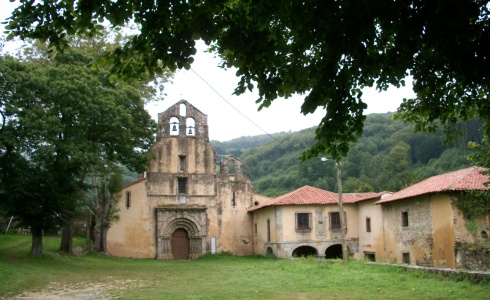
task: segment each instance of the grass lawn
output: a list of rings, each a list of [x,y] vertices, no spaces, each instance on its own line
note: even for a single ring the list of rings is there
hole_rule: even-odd
[[[466,280],[459,281],[417,271],[408,271],[392,266],[367,264],[363,262],[351,261],[345,266],[341,260],[319,261],[315,259],[276,259],[256,257],[236,257],[229,255],[207,255],[192,261],[167,261],[148,259],[115,258],[92,253],[84,256],[66,256],[58,252],[60,237],[44,237],[44,257],[32,257],[28,255],[30,247],[31,236],[15,235],[0,235],[0,299],[40,299],[58,296],[50,299],[314,299],[490,299],[490,283],[474,284]],[[77,238],[73,244],[84,243],[83,239]]]

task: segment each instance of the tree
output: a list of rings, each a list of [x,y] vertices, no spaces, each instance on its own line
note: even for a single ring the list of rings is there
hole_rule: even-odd
[[[395,1],[381,0],[377,2],[348,0],[334,1],[261,1],[229,0],[173,1],[53,1],[22,1],[8,22],[9,37],[36,38],[48,41],[60,49],[65,49],[67,36],[78,34],[92,36],[102,29],[102,22],[107,21],[113,26],[122,26],[131,21],[140,26],[140,32],[122,46],[104,56],[113,66],[112,72],[123,78],[137,77],[147,71],[151,74],[162,72],[162,65],[171,69],[190,67],[195,51],[195,40],[202,39],[223,58],[223,68],[235,67],[240,78],[235,93],[240,94],[254,88],[258,88],[260,109],[267,107],[279,97],[288,97],[296,93],[306,95],[301,113],[308,114],[322,107],[326,112],[316,131],[316,144],[302,154],[302,160],[328,154],[338,162],[348,152],[351,142],[355,142],[363,130],[365,104],[362,100],[362,88],[375,86],[380,91],[391,85],[398,86],[404,85],[406,76],[412,76],[417,99],[406,99],[400,108],[399,118],[416,123],[416,129],[433,130],[438,122],[446,125],[449,133],[452,124],[459,118],[465,119],[477,115],[487,122],[490,118],[490,111],[488,101],[490,60],[488,56],[490,23],[488,1],[460,0],[412,1]]]
[[[86,187],[85,180],[88,175],[109,177],[103,170],[111,169],[115,164],[121,164],[141,173],[149,162],[151,155],[148,151],[153,142],[156,125],[144,108],[141,92],[134,86],[121,83],[110,83],[107,70],[92,70],[86,66],[95,58],[86,48],[74,47],[48,60],[47,56],[30,55],[27,61],[20,61],[8,56],[0,57],[0,97],[7,119],[5,129],[0,138],[0,202],[9,216],[14,215],[24,224],[31,226],[33,237],[33,254],[42,255],[42,230],[65,224],[71,220]]]
[[[7,215],[16,217],[21,226],[31,227],[32,236],[31,255],[42,255],[42,230],[54,228],[62,223],[60,212],[75,210],[75,196],[78,189],[76,178],[80,166],[78,161],[72,157],[68,142],[72,138],[70,128],[65,131],[60,131],[64,126],[64,117],[58,116],[57,103],[40,100],[49,98],[49,83],[46,76],[45,69],[42,65],[28,62],[22,63],[10,57],[0,57],[1,78],[0,97],[6,118],[6,124],[0,137],[0,204]]]
[[[122,169],[116,166],[115,166],[110,169],[95,172],[90,176],[91,184],[91,200],[87,194],[85,198],[85,203],[92,213],[94,217],[94,250],[108,254],[106,238],[111,224],[119,219],[117,205],[121,198],[120,192],[123,185]]]

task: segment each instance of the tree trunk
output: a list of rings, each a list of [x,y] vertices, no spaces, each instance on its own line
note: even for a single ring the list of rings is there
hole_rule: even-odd
[[[100,213],[98,208],[96,208],[95,211],[95,217],[94,236],[94,250],[98,252],[102,252],[101,246],[102,226],[102,222],[100,217]]]
[[[110,179],[110,175],[106,175],[104,186],[104,191],[102,204],[101,211],[100,243],[101,251],[109,255],[107,248],[107,242],[106,240],[108,231],[110,226],[110,222],[108,221],[108,217],[111,203],[112,199],[111,194],[109,188]]]
[[[101,245],[101,252],[103,252],[108,255],[110,255],[110,254],[107,248],[107,235],[109,228],[109,226],[104,226],[101,231],[101,241],[100,239]]]
[[[42,231],[43,231],[41,226],[31,226],[32,241],[30,254],[34,256],[42,256],[43,252],[42,235]]]
[[[69,255],[73,255],[72,240],[73,242],[73,230],[74,232],[73,223],[69,220],[62,228],[62,234],[61,241],[60,250],[68,254]]]

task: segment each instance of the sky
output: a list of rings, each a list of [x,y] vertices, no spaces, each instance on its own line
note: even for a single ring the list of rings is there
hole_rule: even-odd
[[[279,98],[272,102],[271,106],[258,111],[259,105],[255,102],[258,98],[258,92],[248,92],[239,96],[232,95],[239,80],[235,75],[236,70],[231,69],[225,70],[219,67],[220,59],[207,52],[204,43],[197,42],[197,52],[190,70],[180,70],[175,73],[173,79],[165,85],[166,97],[161,101],[150,103],[146,107],[153,119],[157,120],[158,114],[182,99],[186,100],[202,112],[208,116],[209,140],[227,141],[244,136],[252,136],[282,132],[293,132],[318,125],[325,112],[320,108],[313,114],[303,115],[300,108],[305,95],[296,95],[287,99]],[[373,89],[364,89],[363,100],[368,106],[364,114],[392,112],[396,111],[403,98],[407,98],[415,96],[408,81],[407,86],[399,89],[393,87],[386,91],[379,93]],[[3,0],[0,6],[0,20],[7,18],[16,4],[9,1]]]

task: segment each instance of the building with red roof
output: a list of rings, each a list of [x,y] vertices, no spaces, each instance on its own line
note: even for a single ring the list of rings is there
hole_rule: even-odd
[[[376,202],[382,209],[383,224],[384,260],[388,262],[416,264],[422,266],[450,268],[457,268],[464,267],[465,263],[458,259],[458,254],[455,248],[457,244],[481,242],[487,240],[490,226],[490,216],[477,216],[471,221],[474,227],[479,229],[472,233],[467,228],[468,220],[455,205],[455,201],[471,201],[462,191],[486,191],[490,189],[485,183],[489,181],[489,176],[482,174],[485,169],[477,167],[472,167],[431,177],[396,193],[391,196]]]
[[[304,186],[296,190],[253,207],[248,210],[253,214],[255,250],[256,254],[273,254],[279,257],[294,257],[312,255],[320,257],[333,258],[342,257],[340,217],[338,203],[340,194],[309,186]],[[347,226],[345,239],[351,255],[361,258],[366,254],[370,255],[376,252],[372,249],[378,246],[371,242],[371,236],[382,236],[381,223],[381,208],[373,204],[390,194],[386,192],[376,193],[371,192],[367,193],[343,193],[342,198],[344,214]],[[366,230],[364,226],[369,226],[367,234],[363,234]]]

